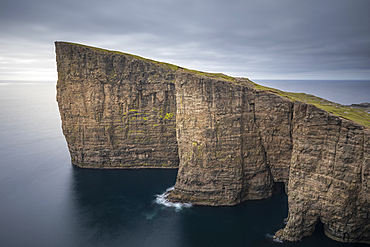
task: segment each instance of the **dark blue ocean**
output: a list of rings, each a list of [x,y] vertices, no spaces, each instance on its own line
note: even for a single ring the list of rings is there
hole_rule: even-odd
[[[94,170],[80,169],[71,165],[67,144],[61,130],[61,123],[55,97],[55,83],[25,83],[17,82],[7,83],[3,81],[0,84],[0,247],[46,246],[84,246],[161,247],[274,246],[316,246],[366,246],[358,244],[345,244],[332,241],[323,234],[323,227],[319,224],[314,235],[295,243],[273,241],[272,236],[276,231],[284,226],[284,219],[287,215],[287,197],[283,192],[265,200],[249,201],[233,207],[208,207],[204,206],[182,207],[170,207],[159,203],[160,195],[175,184],[177,170]],[[289,91],[302,90],[344,104],[370,102],[370,81],[345,82],[301,81],[288,83],[277,81],[255,82]]]

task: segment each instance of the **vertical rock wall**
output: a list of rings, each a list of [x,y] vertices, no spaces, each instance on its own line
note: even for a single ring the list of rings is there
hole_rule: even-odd
[[[370,179],[369,160],[369,130],[350,121],[338,117],[314,106],[298,102],[294,103],[293,135],[293,150],[290,171],[288,191],[289,205],[289,216],[287,224],[284,230],[280,230],[276,235],[282,239],[296,241],[312,234],[319,219],[324,225],[326,235],[333,239],[344,242],[361,242],[370,243],[370,204],[369,183]]]
[[[166,65],[152,62],[132,56],[63,42],[56,42],[57,66],[58,71],[57,98],[62,121],[63,132],[67,141],[73,164],[83,167],[97,168],[162,167],[169,168],[178,166],[178,157],[175,126],[176,113],[174,75],[173,71]]]
[[[176,77],[177,118],[177,137],[179,148],[180,166],[174,191],[168,196],[173,201],[189,201],[196,204],[215,205],[233,205],[246,200],[267,198],[272,195],[274,182],[287,182],[292,146],[290,124],[292,116],[292,102],[276,95],[255,90],[248,80],[242,79],[232,81],[212,79],[205,76],[183,72],[177,72]]]

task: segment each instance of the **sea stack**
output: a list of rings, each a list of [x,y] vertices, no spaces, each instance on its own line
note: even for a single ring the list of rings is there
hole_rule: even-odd
[[[245,78],[235,78],[224,75],[190,70],[173,65],[150,60],[129,54],[64,42],[55,42],[58,73],[57,98],[62,122],[63,132],[67,141],[73,164],[86,168],[178,168],[178,175],[174,189],[169,196],[170,200],[212,206],[234,205],[244,201],[270,197],[278,183],[284,183],[288,195],[289,211],[286,227],[275,234],[281,240],[297,241],[312,234],[319,220],[324,224],[325,234],[331,238],[343,242],[370,243],[370,128],[370,120],[346,119],[335,111],[331,113],[319,106],[300,101],[295,98],[271,89],[262,88]]]

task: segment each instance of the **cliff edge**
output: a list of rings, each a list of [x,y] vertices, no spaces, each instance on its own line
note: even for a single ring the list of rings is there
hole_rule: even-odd
[[[226,75],[193,71],[170,64],[157,62],[128,54],[64,42],[55,42],[58,73],[57,98],[62,121],[63,132],[67,141],[73,164],[88,168],[179,168],[175,187],[168,198],[173,201],[189,202],[202,205],[234,205],[243,201],[270,197],[278,183],[285,183],[288,196],[289,210],[286,227],[275,234],[282,240],[296,241],[311,234],[319,220],[323,223],[326,235],[338,241],[370,243],[370,129],[370,116],[358,109],[349,109],[310,95],[288,93],[257,85],[245,78],[233,78]]]

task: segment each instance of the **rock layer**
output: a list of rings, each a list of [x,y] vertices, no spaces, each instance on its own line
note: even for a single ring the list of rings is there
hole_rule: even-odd
[[[56,42],[58,76],[57,95],[63,129],[70,151],[73,164],[83,167],[96,168],[175,168],[180,164],[175,188],[167,198],[174,201],[190,202],[203,205],[234,205],[246,200],[267,198],[272,195],[276,183],[285,182],[288,196],[289,214],[286,227],[276,233],[277,237],[284,240],[296,241],[312,233],[318,221],[323,222],[326,235],[338,241],[370,243],[370,130],[360,125],[327,112],[312,105],[287,99],[269,91],[257,90],[248,79],[227,77],[223,75],[191,71],[171,65],[148,60],[136,56],[68,43]]]
[[[272,195],[274,182],[287,182],[292,146],[290,131],[293,102],[279,96],[262,91],[256,91],[247,79],[240,79],[236,81],[229,81],[213,79],[185,72],[178,72],[176,76],[176,87],[177,113],[176,120],[180,162],[180,166],[174,191],[170,194],[169,198],[176,201],[189,201],[196,204],[213,205],[233,205],[246,200],[267,198]]]
[[[285,229],[277,231],[276,237],[287,240],[295,241],[312,234],[319,219],[324,224],[325,234],[333,239],[344,242],[359,242],[370,243],[370,195],[369,184],[370,178],[369,153],[370,131],[359,125],[326,112],[311,105],[295,102],[294,106],[293,129],[293,150],[291,162],[288,188],[289,216]]]
[[[175,116],[176,112],[174,76],[173,71],[166,65],[152,62],[129,55],[111,52],[79,45],[60,42],[56,42],[56,55],[58,73],[57,98],[62,121],[63,132],[67,141],[73,164],[81,167],[98,168],[163,167],[168,168],[178,167],[178,156],[175,125]]]

